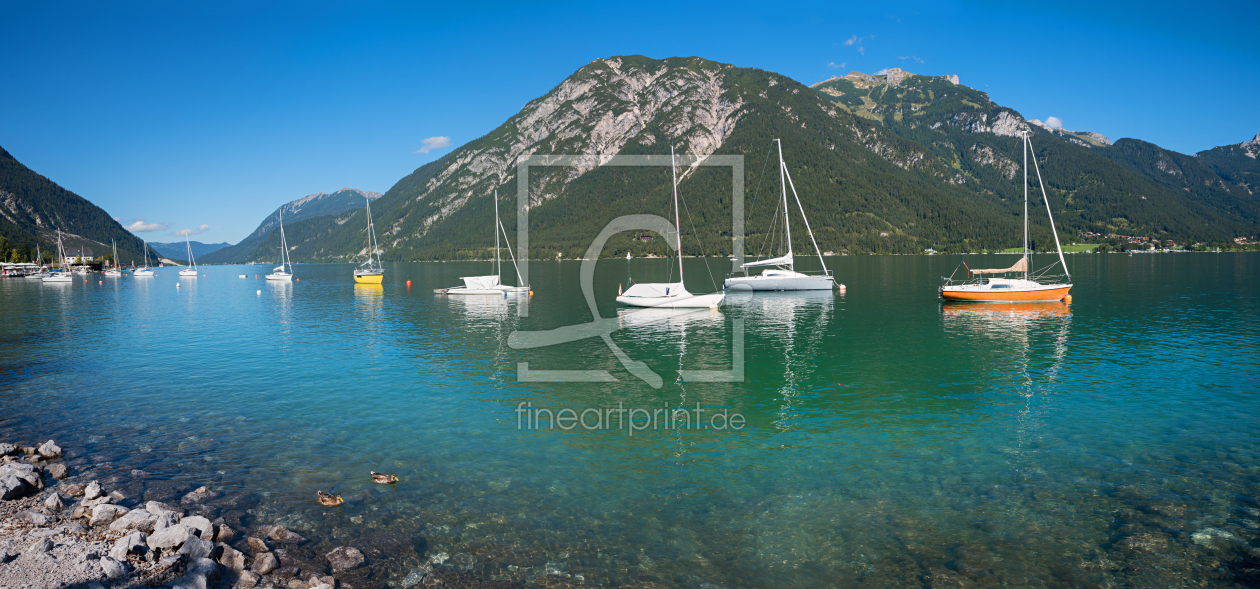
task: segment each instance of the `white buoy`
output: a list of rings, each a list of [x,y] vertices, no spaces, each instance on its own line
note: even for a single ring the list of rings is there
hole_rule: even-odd
[[[179,283],[176,284],[178,290],[181,286],[181,284]]]
[[[260,296],[261,294],[261,290],[257,290],[259,291],[256,291],[256,294]]]

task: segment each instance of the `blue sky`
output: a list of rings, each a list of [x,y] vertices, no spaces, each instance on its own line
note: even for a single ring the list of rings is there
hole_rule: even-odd
[[[669,3],[518,2],[469,6],[447,2],[266,3],[227,2],[6,3],[0,23],[0,145],[36,171],[87,198],[127,224],[143,219],[149,241],[175,241],[179,230],[195,229],[197,240],[237,242],[280,204],[311,193],[349,187],[384,192],[405,175],[450,150],[427,138],[448,137],[453,147],[483,135],[584,64],[609,55],[695,56],[778,72],[808,84],[851,70],[873,73],[890,66],[930,75],[953,74],[1030,118],[1058,117],[1067,129],[1097,131],[1111,138],[1134,137],[1185,153],[1249,139],[1260,131],[1260,3],[1139,4],[994,2],[899,3],[873,7],[868,3]]]

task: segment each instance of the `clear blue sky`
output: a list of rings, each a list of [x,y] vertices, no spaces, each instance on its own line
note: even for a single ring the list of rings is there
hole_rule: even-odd
[[[447,136],[454,147],[486,133],[589,61],[611,55],[695,56],[778,72],[808,84],[851,69],[871,73],[891,66],[929,75],[951,74],[1031,118],[1059,117],[1066,128],[1143,139],[1184,154],[1252,138],[1260,129],[1260,2],[1233,3],[949,3],[901,4],[872,8],[869,3],[685,3],[517,2],[466,7],[457,3],[379,2],[274,4],[265,2],[7,2],[0,12],[0,144],[22,162],[129,223],[139,218],[160,229],[138,234],[152,241],[176,241],[176,230],[208,227],[196,240],[237,242],[280,204],[307,194],[346,186],[383,192],[412,170],[448,152],[449,147],[418,153],[427,137]]]

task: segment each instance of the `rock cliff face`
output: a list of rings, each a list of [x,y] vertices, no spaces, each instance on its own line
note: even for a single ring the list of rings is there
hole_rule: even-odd
[[[1251,141],[1240,143],[1239,146],[1243,151],[1244,155],[1252,159],[1257,159],[1258,154],[1260,154],[1260,133],[1258,133]]]
[[[616,57],[593,61],[545,95],[533,101],[491,134],[454,151],[410,199],[414,202],[435,205],[428,210],[419,230],[404,234],[403,230],[414,224],[407,214],[396,219],[382,233],[393,241],[423,237],[429,227],[459,210],[471,199],[488,195],[492,186],[502,185],[515,175],[518,158],[535,154],[575,154],[589,156],[561,174],[541,172],[535,204],[541,204],[560,195],[566,184],[603,164],[608,156],[620,154],[627,145],[654,146],[660,143],[673,143],[683,152],[708,156],[721,147],[740,119],[744,103],[737,92],[731,92],[727,73],[738,68],[701,60],[689,60],[675,67]]]

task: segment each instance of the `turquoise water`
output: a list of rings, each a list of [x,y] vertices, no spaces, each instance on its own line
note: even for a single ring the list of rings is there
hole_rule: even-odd
[[[349,265],[298,265],[299,283],[267,283],[260,267],[207,267],[204,277],[181,281],[167,268],[151,279],[124,278],[56,285],[25,279],[0,279],[0,437],[30,441],[50,437],[81,454],[70,460],[78,478],[115,479],[130,499],[170,499],[204,483],[221,493],[210,509],[238,527],[280,522],[312,539],[295,553],[320,567],[318,555],[345,543],[363,547],[369,564],[349,577],[356,588],[394,584],[420,563],[435,558],[480,577],[536,584],[547,574],[590,586],[747,587],[998,585],[1241,586],[1260,582],[1260,444],[1257,440],[1260,256],[1252,254],[1072,255],[1073,305],[943,306],[934,288],[964,259],[975,268],[985,256],[829,258],[847,294],[758,294],[710,311],[664,317],[626,316],[611,337],[621,350],[662,377],[659,390],[630,374],[599,337],[538,349],[514,350],[506,343],[513,330],[543,330],[592,320],[578,285],[579,262],[533,262],[533,298],[441,297],[431,290],[486,271],[487,263],[418,263],[387,266],[387,283],[378,288],[352,285]],[[699,403],[705,417],[722,411],[744,419],[742,429],[529,429],[516,408],[660,410]],[[595,278],[601,316],[618,317],[617,284],[667,279],[667,260],[603,260]],[[678,370],[730,370],[736,325],[743,325],[744,372],[741,382],[682,382]],[[518,362],[537,370],[607,370],[613,382],[518,382]],[[688,260],[688,288],[701,292],[710,275],[703,260]],[[346,504],[329,510],[314,503],[317,488],[343,494]],[[402,481],[390,487],[371,484],[368,470],[395,473]],[[714,277],[730,262],[709,260]]]

